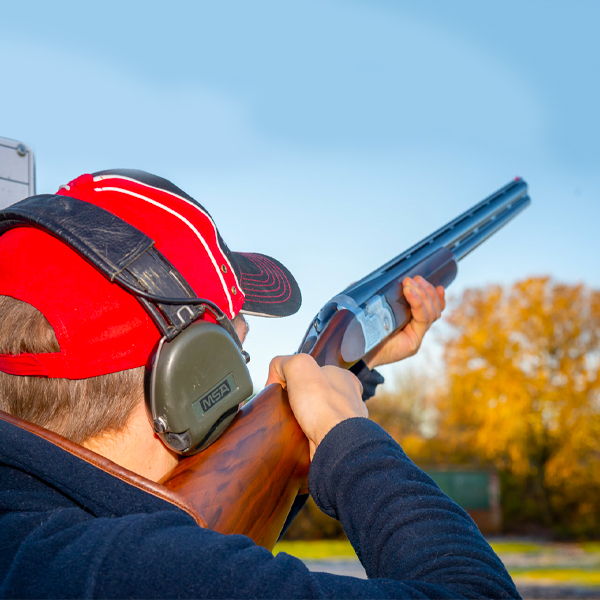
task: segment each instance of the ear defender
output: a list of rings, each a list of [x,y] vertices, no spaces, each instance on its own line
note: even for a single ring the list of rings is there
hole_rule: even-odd
[[[244,356],[228,332],[220,325],[200,320],[190,325],[171,341],[161,340],[146,370],[145,393],[147,412],[154,429],[168,448],[180,454],[189,455],[201,451],[215,441],[227,427],[238,411],[238,406],[252,395],[253,387]]]
[[[168,447],[179,454],[190,455],[207,447],[219,437],[237,413],[240,404],[251,396],[253,387],[246,363],[249,357],[243,350],[232,323],[218,306],[209,300],[196,297],[194,291],[179,272],[156,248],[153,240],[140,230],[99,206],[67,196],[42,195],[28,198],[0,212],[0,234],[14,227],[25,226],[35,227],[57,237],[94,266],[106,277],[134,295],[155,323],[162,336],[146,367],[145,394],[147,412],[154,430]],[[219,324],[199,320],[208,310]]]

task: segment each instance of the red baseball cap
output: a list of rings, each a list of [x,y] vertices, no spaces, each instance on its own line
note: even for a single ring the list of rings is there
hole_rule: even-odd
[[[19,226],[0,235],[0,293],[31,304],[45,316],[54,330],[61,350],[55,353],[0,355],[0,371],[12,374],[80,379],[144,366],[162,334],[136,297],[108,279],[61,240],[37,228]],[[169,181],[142,171],[128,170],[111,170],[81,176],[61,188],[58,193],[100,206],[140,230],[154,241],[154,245],[182,275],[198,297],[213,301],[230,319],[239,313],[271,317],[287,316],[297,312],[301,303],[300,290],[292,275],[281,263],[263,254],[231,252],[223,241],[209,213],[196,201]]]

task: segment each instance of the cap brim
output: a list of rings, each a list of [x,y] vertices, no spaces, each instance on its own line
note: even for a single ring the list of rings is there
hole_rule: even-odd
[[[240,270],[239,282],[245,297],[241,312],[245,314],[268,317],[282,317],[291,315],[297,312],[301,305],[301,294],[298,284],[287,268],[273,258],[262,254],[233,252],[235,259]]]

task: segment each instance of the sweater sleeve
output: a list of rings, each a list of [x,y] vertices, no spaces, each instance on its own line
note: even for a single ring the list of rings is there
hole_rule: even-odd
[[[375,423],[367,419],[355,418],[342,422],[329,432],[317,449],[310,470],[310,491],[318,506],[327,514],[340,520],[346,533],[365,569],[369,578],[386,578],[409,583],[414,590],[433,596],[500,597],[520,597],[502,563],[485,540],[468,514],[439,489],[433,480],[412,463],[395,441]]]

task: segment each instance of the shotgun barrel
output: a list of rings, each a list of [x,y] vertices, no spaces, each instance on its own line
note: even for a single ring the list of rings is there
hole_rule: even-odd
[[[348,367],[362,358],[373,348],[389,335],[405,326],[410,319],[410,310],[398,286],[404,277],[420,275],[433,284],[447,286],[455,279],[458,262],[512,219],[530,204],[527,184],[522,178],[517,178],[404,252],[348,287],[325,304],[311,324],[298,351],[312,354],[335,314],[344,310],[352,312],[355,317],[348,322],[346,331],[340,342],[339,355],[333,364]],[[328,353],[328,360],[332,358],[331,348]]]

